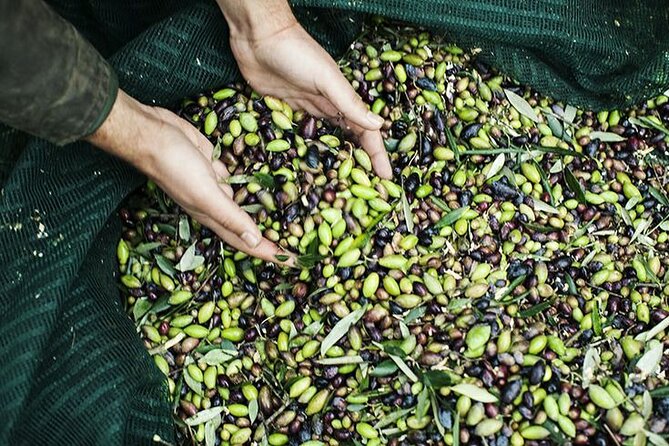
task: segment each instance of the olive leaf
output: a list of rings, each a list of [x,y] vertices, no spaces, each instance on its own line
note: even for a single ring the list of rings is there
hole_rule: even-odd
[[[275,186],[275,181],[273,176],[269,174],[258,172],[257,172],[253,174],[253,175],[255,179],[258,183],[261,186],[266,189],[273,189]]]
[[[212,151],[212,161],[215,161],[220,159],[222,152],[221,144],[222,138],[219,137]]]
[[[254,400],[251,400],[248,406],[248,413],[251,424],[252,423],[256,420],[258,413],[259,408],[258,401],[257,399],[252,399]]]
[[[652,186],[651,185],[648,189],[650,194],[661,204],[665,206],[669,207],[669,198],[662,192],[658,189]]]
[[[404,189],[403,187],[401,197],[402,209],[404,217],[405,222],[409,233],[413,233],[414,226],[413,215]]]
[[[537,114],[530,104],[523,98],[515,93],[507,89],[504,89],[504,92],[509,102],[518,112],[526,117],[532,121],[536,123],[541,122]]]
[[[461,216],[471,208],[468,206],[464,206],[451,211],[444,216],[438,221],[435,224],[435,228],[439,229],[443,227],[451,225],[461,218]]]
[[[568,105],[565,108],[563,116],[564,123],[572,124],[576,116],[577,110],[574,106]]]
[[[574,175],[569,167],[565,167],[564,172],[564,177],[567,184],[572,191],[575,195],[578,202],[580,203],[584,203],[586,202],[585,198],[585,194],[578,180]]]
[[[185,242],[189,241],[191,236],[190,225],[188,221],[188,217],[184,215],[179,217],[178,231],[180,239]]]
[[[421,421],[427,414],[427,412],[430,406],[428,387],[423,387],[422,391],[418,394],[416,409],[416,418]]]
[[[438,400],[433,389],[430,393],[431,406],[435,422],[437,429],[442,437],[442,439],[446,440],[446,432],[445,427],[442,423],[442,420],[440,414]],[[446,413],[450,416],[450,412]]]
[[[598,336],[602,334],[602,326],[598,300],[594,299],[593,306],[591,315],[592,322],[592,326],[594,333]]]
[[[398,367],[392,360],[388,359],[381,362],[377,365],[374,368],[370,373],[371,376],[376,377],[382,377],[391,375],[395,373],[398,369]]]
[[[669,446],[669,442],[662,437],[662,436],[658,434],[648,430],[644,430],[644,432],[649,442],[653,444],[655,446]]]
[[[205,363],[211,366],[219,365],[224,363],[236,357],[237,356],[236,352],[226,351],[219,349],[213,349],[205,354],[203,358],[202,358]]]
[[[518,315],[521,318],[525,318],[534,316],[542,312],[551,306],[553,302],[552,300],[548,300],[539,303],[525,310],[519,312]]]
[[[563,126],[557,118],[550,113],[546,118],[547,123],[553,135],[561,140],[565,136]]]
[[[452,391],[460,395],[466,396],[473,400],[480,402],[487,403],[496,403],[498,400],[498,398],[483,388],[472,384],[466,383],[461,383],[450,387]]]
[[[602,142],[621,142],[627,139],[615,133],[598,131],[594,131],[589,134],[591,139],[598,139]]]
[[[429,370],[422,373],[421,377],[425,386],[430,387],[434,389],[438,389],[442,387],[453,385],[453,381],[451,377],[447,372],[439,370]]]
[[[430,198],[433,203],[442,210],[447,212],[451,210],[447,203],[438,197],[434,196],[430,197]]]
[[[210,420],[215,419],[218,415],[219,419],[223,410],[223,406],[219,406],[199,411],[197,414],[185,420],[185,423],[189,426],[194,426],[205,423]]]
[[[651,329],[649,331],[643,332],[636,336],[635,339],[639,341],[644,342],[648,341],[652,339],[658,334],[667,328],[669,328],[669,316],[666,316],[660,323],[656,325]]]
[[[533,208],[537,211],[549,213],[554,214],[559,214],[558,210],[552,206],[540,200],[536,199],[532,199],[533,204]]]
[[[186,367],[192,363],[193,363],[193,359],[189,356],[184,364],[183,375],[184,380],[189,387],[198,395],[203,396],[204,394],[201,383],[195,380],[189,373]],[[207,420],[201,421],[203,422]]]
[[[176,271],[171,261],[166,258],[162,255],[158,254],[153,254],[156,261],[157,265],[161,271],[169,276],[169,277],[174,278],[176,275]]]
[[[253,203],[255,204],[250,204],[241,206],[242,209],[246,212],[250,214],[255,214],[259,212],[264,209],[265,209],[265,206],[259,203]]]
[[[280,262],[284,262],[288,260],[290,256],[282,254],[278,254],[274,256],[276,260]]]
[[[143,243],[136,246],[133,250],[136,253],[144,257],[148,257],[151,251],[164,245],[160,242],[150,242],[148,243]]]
[[[414,409],[412,407],[407,409],[401,409],[390,413],[380,418],[378,422],[372,427],[377,430],[392,424],[396,421],[403,418]]]
[[[642,379],[654,374],[659,367],[660,362],[662,358],[663,348],[663,344],[656,340],[652,340],[647,343],[645,352],[641,357],[636,364],[636,367],[639,371]]]
[[[452,432],[453,432],[457,433],[453,435],[453,439],[452,446],[460,446],[460,435],[457,434],[458,433],[460,432],[460,427],[459,414],[457,411],[453,413],[454,422],[453,424],[453,428]]]
[[[139,298],[135,303],[133,310],[133,316],[135,321],[137,321],[143,317],[151,308],[153,303],[146,298]]]
[[[506,159],[505,153],[501,153],[497,155],[497,156],[490,166],[485,178],[486,181],[498,174],[504,166]]]
[[[325,358],[313,361],[318,364],[326,366],[331,365],[341,365],[360,364],[365,362],[361,356],[357,355],[351,355],[349,356],[343,356],[331,358]]]
[[[205,446],[216,446],[216,431],[221,423],[221,417],[215,417],[205,423]]]
[[[411,369],[405,362],[403,359],[398,356],[391,354],[389,354],[390,359],[394,362],[403,373],[413,382],[418,382],[418,378]]]
[[[403,322],[408,325],[409,324],[413,321],[420,318],[424,315],[426,311],[426,307],[424,306],[420,306],[410,310],[404,318]]]
[[[178,270],[182,272],[190,271],[196,269],[204,263],[204,257],[199,255],[195,254],[195,243],[189,246],[182,256],[179,262],[175,267]]]
[[[348,333],[349,329],[366,313],[366,306],[361,306],[360,308],[343,317],[332,329],[321,343],[320,352],[322,356],[344,336]]]
[[[648,420],[652,414],[653,405],[653,401],[651,396],[648,390],[645,390],[643,394],[642,414],[645,420]]]

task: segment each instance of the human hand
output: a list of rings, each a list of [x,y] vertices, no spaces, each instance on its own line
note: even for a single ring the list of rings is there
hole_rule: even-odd
[[[342,74],[334,60],[297,22],[285,0],[270,1],[268,5],[248,11],[255,3],[224,0],[218,0],[230,26],[230,45],[242,75],[258,93],[280,97],[294,107],[303,109],[317,117],[327,117],[353,133],[371,158],[375,172],[383,178],[391,178],[392,171],[379,129],[383,123],[383,119],[369,110]]]
[[[149,177],[189,214],[199,222],[211,229],[230,245],[255,257],[279,264],[294,265],[294,256],[263,237],[254,221],[232,199],[233,192],[230,186],[220,181],[230,175],[222,162],[212,159],[213,146],[198,130],[168,110],[141,104],[120,90],[112,111],[100,128],[87,139],[91,143],[129,162]],[[286,262],[279,262],[276,257],[280,254],[290,256]]]

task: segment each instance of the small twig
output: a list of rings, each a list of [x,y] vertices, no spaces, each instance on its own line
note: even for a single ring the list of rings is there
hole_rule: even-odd
[[[156,354],[160,354],[164,353],[172,347],[177,344],[186,337],[185,332],[179,332],[174,338],[170,339],[163,344],[160,345],[149,350],[148,353],[152,356]]]

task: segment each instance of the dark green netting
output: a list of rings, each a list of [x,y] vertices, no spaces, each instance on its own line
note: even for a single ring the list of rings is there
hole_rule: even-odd
[[[123,199],[143,178],[126,165],[81,142],[60,148],[10,129],[0,127],[0,303],[2,310],[0,324],[0,445],[57,444],[151,444],[154,434],[173,442],[174,437],[165,385],[120,305],[113,275],[115,264],[113,251],[120,229],[110,217]],[[658,93],[669,84],[669,34],[665,32],[669,17],[669,4],[663,1],[538,0],[533,2],[519,1],[343,1],[295,0],[299,20],[331,53],[341,53],[359,30],[367,14],[379,14],[420,24],[452,37],[465,46],[482,47],[482,58],[542,92],[578,105],[597,108],[629,105]],[[59,12],[78,27],[114,65],[123,89],[143,102],[167,106],[201,90],[217,87],[239,76],[227,45],[227,28],[214,2],[80,0],[51,2]]]

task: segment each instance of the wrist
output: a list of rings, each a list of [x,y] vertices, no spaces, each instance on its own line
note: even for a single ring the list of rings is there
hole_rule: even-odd
[[[265,0],[261,2],[252,0],[216,0],[230,28],[230,39],[242,39],[252,41],[258,41],[276,34],[281,31],[294,26],[297,22],[289,5],[286,0]]]
[[[109,114],[105,120],[95,132],[84,139],[99,148],[130,163],[141,170],[144,163],[151,157],[153,144],[147,139],[147,135],[155,134],[156,130],[152,129],[156,121],[152,118],[151,108],[142,104],[119,89],[116,99]]]

